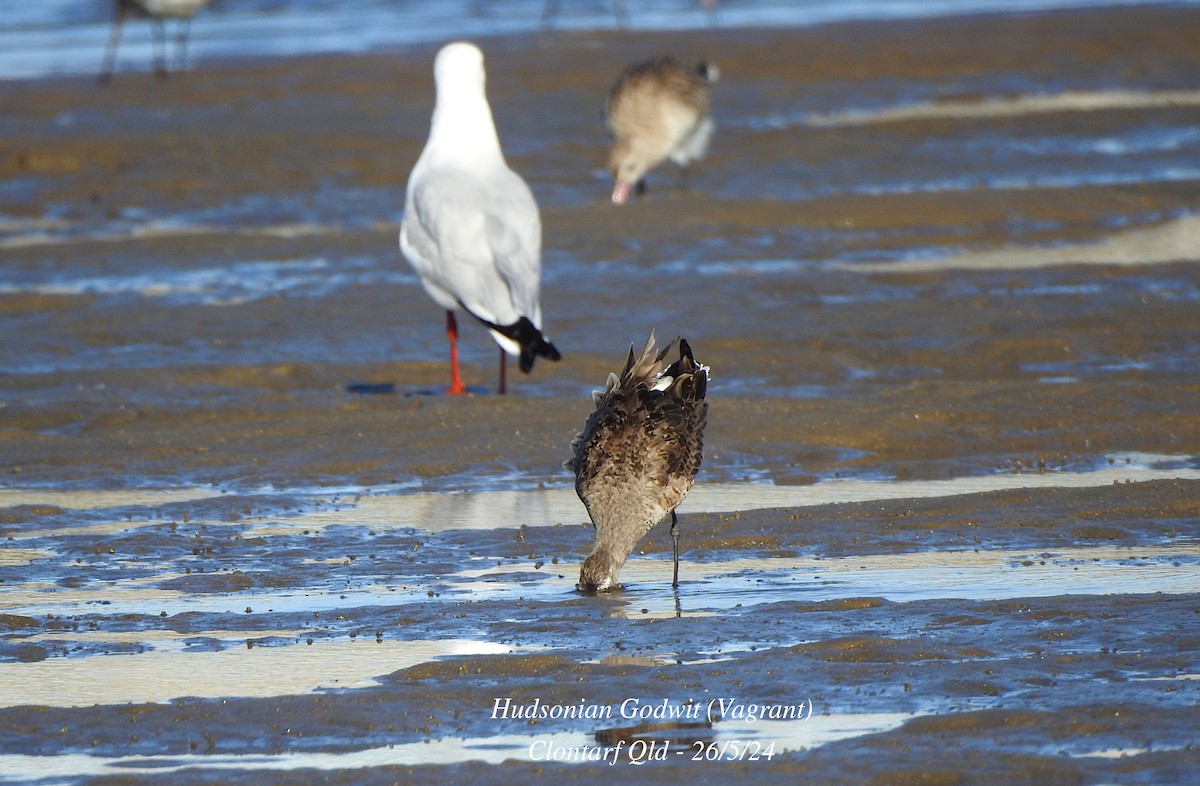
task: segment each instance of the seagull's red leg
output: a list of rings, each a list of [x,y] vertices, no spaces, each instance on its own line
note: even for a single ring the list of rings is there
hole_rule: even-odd
[[[506,395],[506,364],[507,352],[502,348],[500,348],[499,374],[498,395]]]
[[[467,390],[461,378],[458,359],[457,340],[457,325],[455,316],[453,311],[447,309],[447,333],[450,345],[450,356],[452,380],[450,388],[445,391],[446,394],[465,394]]]

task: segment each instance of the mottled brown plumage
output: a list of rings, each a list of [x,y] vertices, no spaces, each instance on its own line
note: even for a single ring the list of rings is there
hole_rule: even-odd
[[[615,141],[609,155],[609,168],[614,178],[613,203],[622,204],[627,200],[630,188],[639,187],[646,174],[669,158],[681,167],[703,156],[706,151],[714,127],[710,114],[710,85],[716,78],[716,68],[702,62],[694,68],[686,68],[670,57],[661,57],[632,65],[624,71],[611,88],[606,105],[606,118]]]
[[[678,537],[675,510],[693,484],[702,459],[702,435],[707,415],[706,393],[708,369],[696,363],[687,342],[679,338],[679,359],[668,367],[663,360],[676,341],[656,353],[653,333],[639,356],[631,348],[622,374],[610,374],[604,391],[592,394],[597,405],[582,431],[572,443],[573,457],[564,464],[576,474],[576,489],[596,529],[596,543],[582,565],[578,587],[587,592],[615,588],[620,569],[637,543],[670,512],[674,545],[674,587],[678,585]]]

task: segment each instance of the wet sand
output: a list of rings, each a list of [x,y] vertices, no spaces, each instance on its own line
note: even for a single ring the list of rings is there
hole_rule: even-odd
[[[429,129],[432,51],[206,64],[170,82],[124,73],[105,89],[84,78],[0,83],[0,256],[0,580],[0,779],[15,782],[248,782],[612,781],[609,764],[530,761],[530,745],[576,747],[642,738],[674,750],[621,776],[653,784],[697,776],[838,783],[1180,783],[1196,766],[1200,501],[1199,179],[1170,159],[1199,124],[1197,9],[1150,9],[671,34],[556,34],[485,41],[491,101],[510,164],[534,186],[545,224],[544,322],[565,358],[512,381],[513,396],[494,397],[495,348],[481,330],[464,326],[469,398],[430,396],[447,383],[441,316],[401,260],[395,243],[405,181]],[[713,374],[705,467],[681,514],[685,545],[679,593],[669,590],[669,537],[656,531],[623,572],[625,592],[589,599],[571,590],[592,535],[560,464],[605,375],[649,330],[686,336]],[[652,174],[647,197],[620,210],[608,204],[600,101],[625,63],[663,50],[720,64],[713,153],[677,191],[670,169]],[[629,731],[623,701],[698,707],[722,696],[769,707],[806,706],[810,717]],[[493,719],[494,698],[612,708],[613,719]],[[771,759],[728,761],[734,740],[778,745]]]

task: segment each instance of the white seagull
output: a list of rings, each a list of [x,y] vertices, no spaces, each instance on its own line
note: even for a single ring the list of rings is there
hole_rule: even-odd
[[[710,114],[711,83],[719,77],[716,67],[702,62],[689,70],[668,56],[633,64],[624,71],[611,88],[605,107],[606,119],[614,140],[609,159],[609,167],[614,179],[612,202],[623,205],[628,199],[630,190],[643,191],[645,174],[669,158],[685,171],[689,162],[704,157],[715,126]]]
[[[177,70],[182,69],[186,61],[186,44],[191,20],[200,9],[209,4],[210,0],[115,0],[115,17],[100,75],[101,82],[107,82],[112,76],[124,21],[128,15],[152,19],[154,26],[155,71],[159,78],[165,78],[167,74],[165,55],[166,46],[164,24],[165,19],[177,19],[177,32],[175,66]]]
[[[557,361],[562,355],[541,331],[540,286],[541,225],[537,205],[527,184],[505,162],[485,93],[485,76],[482,52],[472,43],[456,42],[441,48],[434,62],[436,97],[429,138],[409,178],[399,241],[401,250],[421,278],[425,290],[447,313],[452,381],[447,393],[466,393],[458,368],[456,311],[463,310],[487,327],[500,347],[499,393],[505,393],[505,354],[518,355],[521,371],[529,372],[537,355]]]

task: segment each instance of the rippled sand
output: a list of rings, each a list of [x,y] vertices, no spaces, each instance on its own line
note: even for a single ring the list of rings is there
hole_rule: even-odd
[[[222,63],[163,84],[128,73],[103,90],[83,78],[0,84],[0,364],[0,773],[5,782],[339,783],[678,780],[710,776],[749,782],[1181,783],[1200,764],[1194,743],[1200,648],[1192,633],[1200,584],[1200,276],[1197,271],[1200,134],[1198,11],[1149,8],[828,27],[668,34],[550,34],[483,41],[501,141],[543,206],[546,326],[565,358],[514,381],[514,396],[493,397],[495,349],[482,330],[463,329],[470,397],[446,401],[443,323],[395,248],[405,179],[424,141],[431,106],[430,49],[392,54]],[[584,598],[572,589],[592,532],[560,463],[606,373],[649,331],[684,334],[713,374],[704,472],[681,510],[684,552],[679,591],[670,590],[670,539],[655,531],[624,569],[622,593]],[[599,105],[623,64],[665,50],[719,62],[714,154],[677,189],[671,170],[653,173],[647,197],[619,211],[608,203]],[[556,709],[554,718],[496,718],[496,699]],[[629,700],[677,718],[622,716]],[[618,751],[619,767],[586,759],[589,749]],[[717,701],[723,717],[678,720]]]

